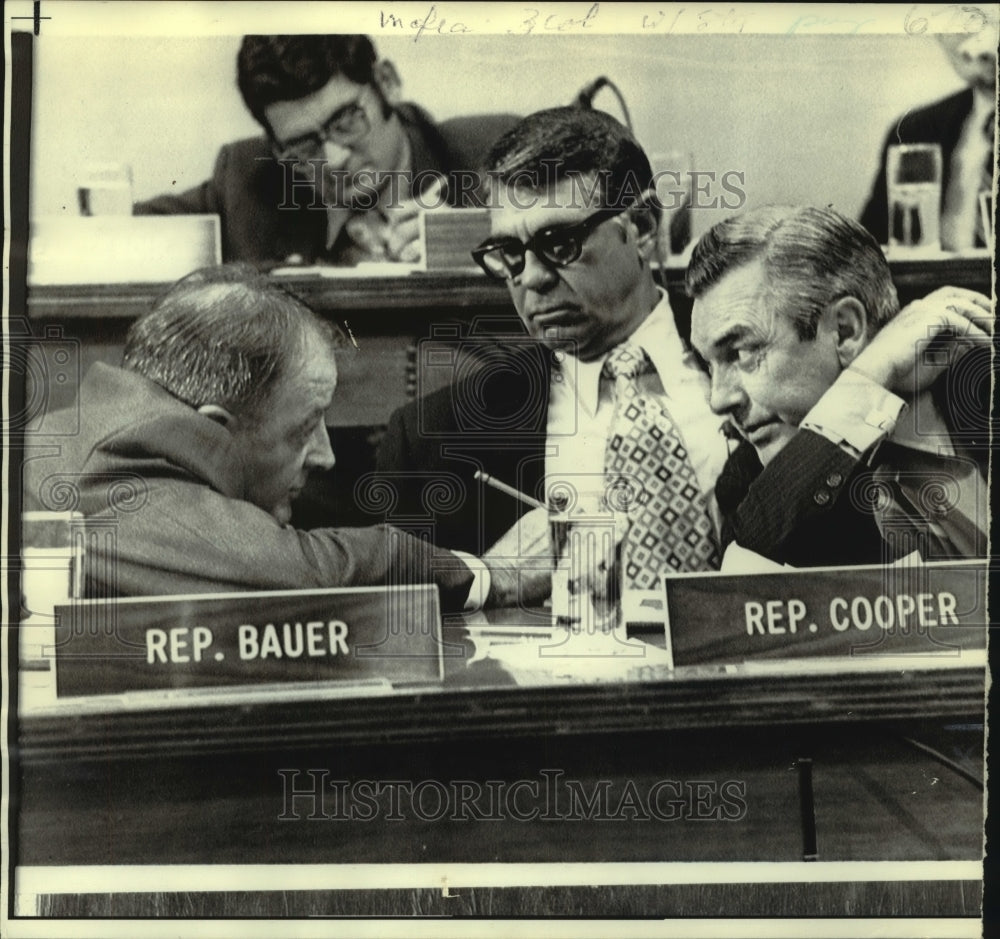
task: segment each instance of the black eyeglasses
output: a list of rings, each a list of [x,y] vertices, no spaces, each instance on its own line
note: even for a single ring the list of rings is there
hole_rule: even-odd
[[[272,139],[272,143],[276,156],[280,159],[302,162],[323,157],[323,145],[329,141],[342,146],[347,146],[358,141],[367,135],[370,129],[370,122],[366,111],[360,103],[364,89],[356,100],[336,109],[325,122],[319,130],[282,142]]]
[[[515,238],[487,241],[473,250],[471,254],[476,263],[494,280],[509,280],[523,273],[527,253],[528,249],[545,263],[557,268],[566,267],[579,259],[586,241],[590,234],[605,221],[624,212],[625,208],[604,208],[576,224],[551,226],[539,230],[524,243]]]

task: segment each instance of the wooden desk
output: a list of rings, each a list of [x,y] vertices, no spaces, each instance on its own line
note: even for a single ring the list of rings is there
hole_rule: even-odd
[[[331,425],[383,425],[392,411],[415,395],[427,393],[449,383],[455,368],[465,368],[476,344],[524,334],[505,287],[475,270],[414,273],[402,276],[369,278],[281,275],[274,280],[297,293],[311,307],[340,324],[357,343],[358,350],[346,349],[338,361],[341,377],[335,402],[328,419]],[[96,360],[118,364],[128,326],[167,288],[168,284],[128,284],[109,286],[42,286],[29,289],[26,325],[34,336],[44,336],[46,327],[57,327],[67,339],[79,343],[80,375]],[[991,293],[990,258],[983,252],[967,256],[944,255],[930,260],[890,260],[890,266],[903,304],[947,283]],[[666,287],[682,333],[689,328],[691,302],[683,292],[684,267],[668,266],[659,276]],[[72,382],[48,381],[47,400],[49,408],[66,406],[76,392]],[[437,343],[461,348],[453,369],[434,365],[429,353]]]
[[[275,752],[313,745],[361,746],[375,740],[383,744],[433,744],[492,738],[533,738],[602,733],[678,732],[767,727],[775,728],[931,720],[958,721],[981,713],[985,688],[983,666],[941,667],[928,656],[917,656],[909,669],[859,670],[846,676],[821,665],[790,663],[782,675],[769,665],[679,667],[667,676],[654,667],[644,676],[642,659],[624,664],[629,680],[556,680],[540,685],[534,677],[519,686],[510,671],[494,659],[474,659],[474,648],[461,624],[444,628],[444,640],[460,654],[444,657],[446,678],[440,683],[345,694],[336,686],[289,686],[283,691],[250,692],[221,688],[195,695],[149,693],[118,701],[100,697],[65,699],[53,706],[34,709],[23,719],[20,754],[28,764],[49,765],[72,759],[102,760],[114,740],[114,751],[136,758],[168,758],[244,752]],[[489,620],[516,626],[525,620],[517,611],[492,611]],[[572,671],[574,660],[557,656],[541,659],[555,670]]]
[[[37,908],[40,915],[264,915],[583,915],[658,916],[978,915],[982,814],[981,717],[916,718],[917,711],[957,713],[982,685],[982,675],[967,675],[949,688],[913,673],[887,683],[910,688],[895,699],[885,683],[843,682],[838,692],[822,681],[810,699],[806,682],[682,680],[643,688],[455,690],[352,702],[200,708],[184,713],[32,720],[23,722],[16,863],[49,871]],[[340,889],[339,865],[414,864],[416,874],[466,864],[543,864],[561,871],[567,862],[587,864],[579,886],[543,886],[521,867],[499,886],[495,867],[454,878],[454,898],[432,888]],[[794,881],[797,863],[813,849],[825,861],[932,861],[916,879],[903,868],[857,867],[817,883],[776,883],[763,861],[785,862]],[[101,888],[82,889],[59,867],[105,865],[172,865],[137,871],[144,888],[118,888],[112,871]],[[179,865],[234,865],[229,889],[171,886]],[[353,820],[341,794],[366,782],[382,785],[371,820]],[[293,865],[243,884],[238,871],[246,864],[322,865],[303,888]],[[620,808],[627,789],[638,796],[641,813],[654,792],[664,816],[680,805],[677,818],[637,817]],[[500,810],[477,798],[484,818],[456,809],[458,792],[489,793],[492,785]],[[926,744],[962,760],[967,779],[917,748]],[[676,874],[670,863],[725,865],[696,868],[707,882],[690,884],[687,865]],[[617,864],[654,865],[621,884]],[[443,789],[452,800],[444,817],[436,818],[435,795]],[[413,718],[429,713],[438,719],[433,730]],[[722,818],[720,792],[735,794]],[[946,862],[966,861],[956,879]]]
[[[516,687],[488,663],[455,670],[446,687],[400,690],[380,697],[204,703],[183,708],[36,714],[20,721],[16,864],[27,865],[531,862],[801,861],[812,830],[820,860],[980,860],[982,824],[983,670],[911,670],[850,676],[719,674],[701,671],[635,684]],[[42,906],[50,914],[170,914],[430,913],[476,915],[539,913],[689,915],[977,915],[981,893],[977,877],[957,881],[865,882],[859,884],[644,886],[533,892],[518,886],[467,891],[460,909],[433,891],[287,893],[281,884],[260,895],[189,893],[182,900],[158,893],[69,897]],[[347,324],[362,350],[355,360],[345,355],[334,418],[376,426],[411,395],[443,384],[450,376],[422,367],[415,350],[421,339],[462,344],[477,316],[486,338],[519,329],[505,290],[475,273],[412,275],[399,281],[305,278],[293,286],[321,311]],[[746,812],[730,820],[569,817],[549,820],[389,819],[384,796],[375,820],[285,818],[284,770],[304,780],[309,770],[327,771],[329,780],[486,783],[546,782],[550,770],[588,796],[604,781],[618,799],[628,783],[645,796],[662,781],[678,782],[689,805],[694,783],[744,785]],[[115,361],[130,321],[147,308],[159,284],[113,288],[36,288],[29,293],[27,326],[36,337],[51,325],[79,344],[81,373],[92,360]],[[892,264],[903,303],[948,282],[990,292],[989,259],[976,258]],[[680,318],[690,307],[679,292],[681,271],[668,268],[665,281]],[[48,403],[56,407],[73,387],[50,385]],[[803,814],[807,775],[812,782],[811,810]]]
[[[982,820],[983,667],[941,668],[924,658],[909,669],[838,674],[802,663],[783,675],[756,673],[752,667],[692,667],[655,680],[517,686],[504,667],[491,659],[473,661],[467,628],[455,620],[445,636],[467,650],[449,663],[444,683],[347,697],[322,690],[191,696],[169,702],[81,700],[24,714],[20,723],[20,865],[366,863],[750,862],[795,861],[815,852],[822,861],[980,860]],[[391,786],[372,798],[373,818],[352,818],[334,793],[334,779],[352,788],[362,781],[399,781],[428,799],[393,809]],[[480,809],[434,817],[434,796],[466,783]],[[520,613],[500,611],[493,622],[520,622]],[[323,796],[303,795],[320,773]],[[636,794],[638,809],[622,808],[629,786]],[[507,800],[489,819],[486,800]]]
[[[352,276],[348,269],[334,277],[282,274],[274,277],[275,281],[292,289],[316,310],[341,317],[370,311],[374,315],[359,320],[359,327],[366,332],[391,324],[392,311],[423,311],[417,321],[425,321],[436,312],[462,310],[498,310],[514,316],[506,287],[471,268],[460,270],[421,272],[373,278]],[[38,286],[29,288],[28,316],[36,320],[132,319],[148,310],[151,303],[169,284],[149,284]],[[925,259],[890,258],[890,268],[903,304],[941,285],[963,286],[989,294],[991,283],[991,259],[985,250],[962,255],[945,254]],[[682,318],[691,305],[684,297],[684,267],[671,264],[660,271],[659,280],[667,288]]]

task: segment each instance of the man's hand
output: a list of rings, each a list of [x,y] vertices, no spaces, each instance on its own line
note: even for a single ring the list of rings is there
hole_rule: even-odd
[[[548,510],[538,507],[528,512],[484,554],[483,559],[491,573],[491,586],[487,603],[491,606],[537,606],[550,596],[551,590],[552,564],[549,531]]]
[[[414,200],[409,200],[386,210],[385,249],[388,260],[413,263],[420,262],[422,255],[420,239],[420,220],[421,206],[434,206],[443,201],[443,194],[446,187],[445,181],[440,178],[434,181],[421,196],[420,204]]]
[[[850,365],[849,369],[860,373],[901,397],[910,398],[927,389],[946,370],[974,347],[990,343],[993,326],[993,307],[988,297],[971,290],[955,287],[942,287],[925,297],[910,304],[885,326]]]

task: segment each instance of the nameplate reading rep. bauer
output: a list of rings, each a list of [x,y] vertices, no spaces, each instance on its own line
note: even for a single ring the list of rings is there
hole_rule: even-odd
[[[108,600],[76,601],[56,608],[56,684],[58,697],[153,690],[317,681],[357,682],[374,679],[403,684],[439,682],[443,674],[439,597],[433,584],[390,588],[352,588],[306,591],[285,591]]]

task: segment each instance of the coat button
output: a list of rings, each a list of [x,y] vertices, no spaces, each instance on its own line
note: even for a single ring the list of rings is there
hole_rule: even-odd
[[[843,481],[843,475],[838,472],[833,472],[826,478],[826,484],[831,487],[839,487]]]
[[[831,498],[831,495],[829,491],[825,489],[820,489],[814,495],[814,502],[819,505],[825,505],[829,503]]]

